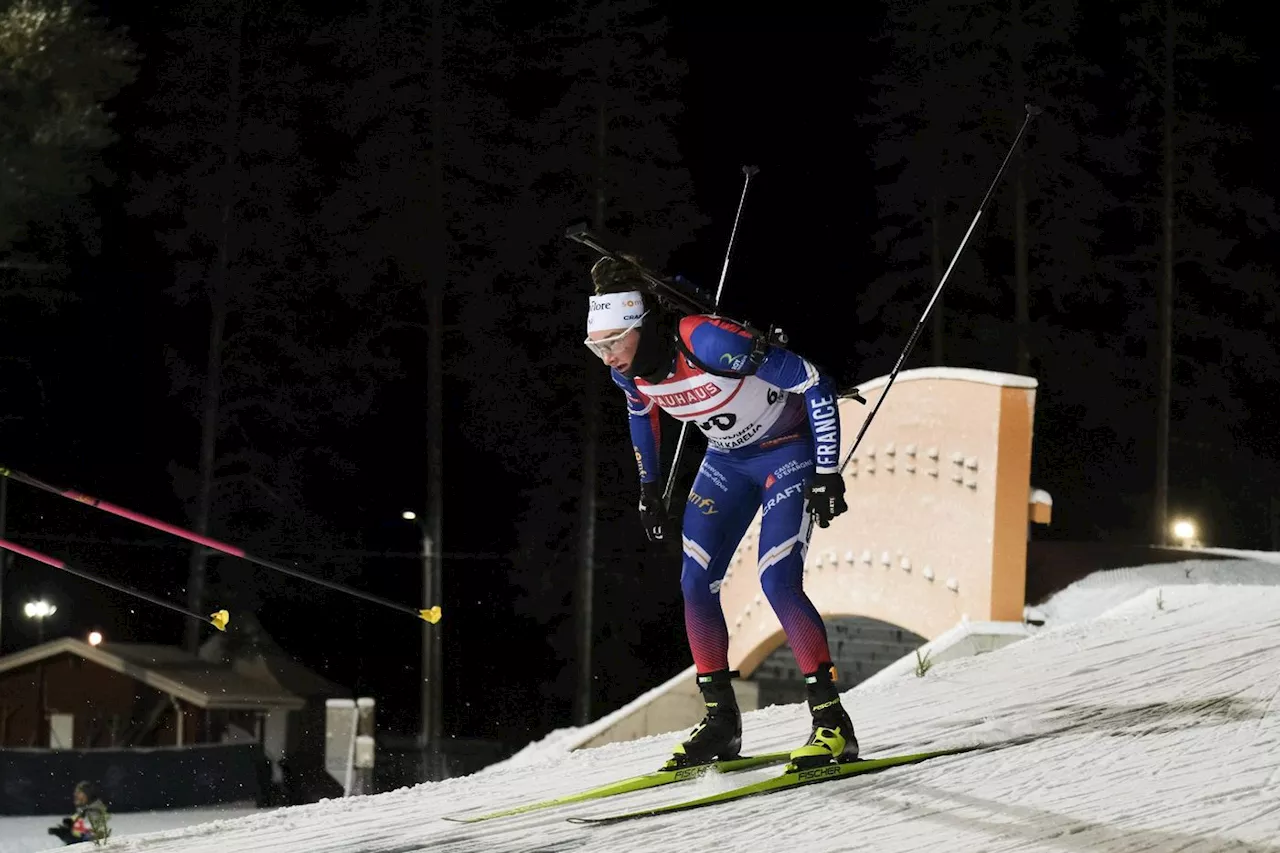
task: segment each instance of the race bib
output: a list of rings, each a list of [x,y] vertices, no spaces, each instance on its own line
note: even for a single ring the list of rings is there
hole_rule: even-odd
[[[643,392],[658,406],[676,419],[694,424],[704,433],[709,445],[721,450],[729,450],[745,446],[767,433],[782,414],[788,394],[753,376],[741,377],[727,377],[708,374],[690,367],[680,358],[677,370],[671,377],[659,383],[642,385]]]

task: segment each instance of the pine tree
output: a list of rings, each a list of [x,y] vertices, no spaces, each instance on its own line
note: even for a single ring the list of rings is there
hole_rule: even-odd
[[[316,225],[323,199],[333,190],[310,141],[327,104],[313,102],[306,84],[313,74],[306,47],[317,22],[289,1],[269,5],[193,0],[176,9],[168,41],[155,59],[160,64],[158,92],[151,105],[156,122],[138,134],[155,168],[138,176],[134,214],[151,222],[173,263],[174,283],[168,294],[184,315],[204,324],[205,336],[173,346],[169,356],[174,388],[200,426],[196,466],[174,464],[175,489],[191,502],[194,528],[200,533],[236,529],[244,541],[317,544],[338,541],[341,534],[310,509],[310,485],[332,481],[332,471],[341,464],[331,437],[366,411],[386,360],[376,354],[368,312],[355,311],[369,285],[368,279],[340,276],[329,264],[337,250]],[[254,606],[264,593],[260,575],[227,565],[225,583],[241,606]],[[204,607],[207,552],[192,551],[187,594],[192,610]]]
[[[587,465],[632,508],[623,521],[634,524],[635,472],[626,448],[626,418],[620,393],[608,382],[606,369],[582,345],[590,257],[563,237],[565,226],[585,219],[626,243],[657,269],[704,223],[692,205],[689,175],[680,163],[673,130],[681,108],[680,83],[685,67],[662,47],[667,25],[654,3],[604,3],[566,0],[548,7],[509,4],[495,18],[501,27],[473,40],[473,52],[510,93],[501,110],[471,127],[469,141],[457,143],[457,151],[476,153],[462,168],[474,186],[506,188],[490,209],[459,239],[458,250],[473,258],[458,316],[473,333],[459,343],[470,383],[469,416],[485,425],[488,444],[511,472],[523,499],[518,526],[523,553],[513,580],[523,591],[518,611],[551,635],[549,667],[575,660],[573,606],[585,592],[573,556],[590,558],[595,546],[586,526],[597,522],[603,536],[620,512],[616,500],[584,507],[594,489],[581,483]],[[547,683],[544,699],[568,694],[575,668],[565,666],[559,683]],[[501,387],[521,389],[517,396],[494,401],[486,389]],[[591,426],[598,417],[600,453],[590,460]],[[580,701],[578,717],[590,713]]]
[[[873,80],[878,91],[869,119],[883,130],[872,157],[882,176],[880,196],[885,226],[879,237],[887,269],[862,305],[863,320],[880,313],[887,333],[904,338],[947,265],[1025,115],[1023,107],[1028,101],[1044,107],[1044,114],[1033,122],[986,215],[953,273],[933,329],[934,360],[1030,372],[1037,359],[1054,348],[1054,318],[1108,277],[1112,265],[1096,251],[1102,216],[1117,203],[1103,179],[1106,173],[1090,128],[1098,113],[1081,94],[1098,76],[1098,68],[1080,60],[1071,43],[1080,18],[1072,4],[994,4],[964,0],[936,0],[926,3],[889,3],[883,32],[891,65]],[[955,307],[974,323],[952,323],[943,319]],[[1106,165],[1123,171],[1122,162]]]
[[[136,78],[136,48],[128,36],[75,0],[15,0],[0,3],[0,101],[4,106],[0,148],[0,328],[0,395],[6,402],[0,417],[0,438],[8,445],[33,444],[47,433],[49,422],[46,357],[51,330],[40,320],[57,319],[56,311],[74,298],[67,281],[76,262],[99,251],[100,228],[92,197],[93,189],[111,184],[115,178],[102,155],[118,139],[108,104]],[[8,563],[8,555],[0,556],[0,573]],[[6,509],[0,505],[0,527]]]
[[[904,340],[975,212],[979,200],[1022,119],[1026,101],[1043,106],[950,279],[933,332],[935,362],[1028,373],[1040,381],[1034,477],[1042,486],[1098,503],[1114,519],[1125,515],[1112,473],[1131,465],[1132,439],[1112,413],[1132,405],[1134,340],[1125,326],[1141,303],[1139,286],[1130,269],[1128,189],[1141,171],[1133,150],[1137,133],[1106,109],[1114,99],[1114,68],[1082,46],[1081,33],[1115,33],[1114,12],[1062,4],[985,3],[938,0],[922,4],[890,4],[885,30],[893,61],[879,80],[876,120],[885,132],[874,154],[883,179],[885,275],[874,283],[863,306],[864,319],[879,313],[885,332],[871,341]],[[1090,465],[1075,464],[1082,447],[1090,448]],[[878,355],[864,345],[869,360]]]
[[[1233,163],[1246,162],[1251,140],[1245,128],[1225,118],[1233,91],[1247,92],[1256,79],[1247,70],[1259,60],[1243,35],[1245,23],[1229,18],[1222,3],[1210,4],[1211,20],[1202,4],[1193,11],[1169,0],[1151,0],[1123,18],[1128,51],[1137,60],[1125,83],[1130,109],[1143,131],[1145,174],[1155,176],[1135,196],[1139,235],[1131,266],[1148,282],[1145,318],[1155,317],[1154,382],[1143,381],[1144,390],[1154,387],[1156,403],[1154,502],[1150,528],[1156,542],[1166,541],[1171,484],[1180,480],[1198,492],[1217,478],[1207,465],[1229,453],[1235,470],[1252,471],[1258,479],[1236,486],[1266,495],[1257,482],[1276,470],[1265,429],[1252,450],[1238,440],[1254,409],[1267,398],[1270,379],[1257,365],[1273,364],[1280,355],[1264,319],[1268,305],[1275,311],[1274,286],[1276,267],[1263,243],[1279,224],[1273,199],[1257,189],[1254,174],[1234,172]],[[1219,511],[1219,529],[1256,502],[1251,498]],[[1149,321],[1136,320],[1134,333],[1151,341]],[[1213,85],[1234,73],[1239,75],[1234,86]],[[1260,541],[1266,536],[1260,519],[1253,523]]]
[[[122,30],[115,29],[78,0],[15,0],[0,5],[0,94],[5,106],[5,128],[0,144],[0,274],[6,279],[0,294],[11,317],[14,298],[48,302],[50,277],[66,274],[70,253],[96,250],[97,228],[88,195],[95,185],[109,184],[113,179],[100,154],[118,139],[107,104],[135,79],[136,61],[135,47]]]
[[[114,176],[101,157],[117,139],[108,105],[136,76],[137,52],[124,29],[116,29],[77,0],[14,0],[0,5],[0,96],[5,106],[4,133],[0,133],[0,248],[0,310],[9,324],[34,313],[47,314],[73,297],[64,284],[76,261],[99,252],[100,222],[91,198],[92,189],[113,183]],[[6,346],[0,349],[0,388],[27,398],[38,371],[30,360]],[[9,341],[21,330],[0,324],[0,336]]]

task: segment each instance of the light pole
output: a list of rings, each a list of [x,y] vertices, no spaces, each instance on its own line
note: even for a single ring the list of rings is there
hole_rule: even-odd
[[[39,712],[35,732],[35,745],[39,746],[45,743],[44,730],[47,719],[47,709],[45,671],[43,658],[38,665],[38,704]],[[44,643],[44,627],[45,619],[51,616],[57,611],[57,607],[42,599],[28,602],[24,608],[24,613],[27,617],[35,620],[37,624],[38,645]]]
[[[442,728],[442,680],[443,676],[441,644],[437,635],[440,628],[424,621],[422,626],[420,720],[419,743],[423,756],[425,781],[435,781],[441,774],[440,748]],[[407,510],[402,513],[402,519],[415,523],[421,535],[421,546],[424,601],[437,605],[440,601],[442,585],[440,568],[435,543],[426,525],[418,521],[417,512]]]
[[[44,600],[35,600],[27,603],[24,608],[24,612],[27,617],[36,620],[37,626],[38,642],[42,644],[44,640],[44,619],[52,615],[57,611],[57,607]]]

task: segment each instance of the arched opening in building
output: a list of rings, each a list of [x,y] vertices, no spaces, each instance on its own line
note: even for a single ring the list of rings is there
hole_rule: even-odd
[[[854,616],[827,616],[826,620],[829,642],[841,689],[846,690],[865,680],[890,664],[925,644],[927,639],[899,626],[873,618]],[[772,651],[746,679],[756,684],[759,690],[759,707],[803,702],[806,697],[802,674],[797,666],[789,644],[785,642]]]

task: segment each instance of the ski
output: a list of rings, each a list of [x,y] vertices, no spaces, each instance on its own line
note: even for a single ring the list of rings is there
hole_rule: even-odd
[[[790,751],[782,751],[713,762],[673,770],[652,772],[617,781],[571,795],[529,803],[479,815],[456,814],[443,816],[445,820],[464,823],[473,823],[503,817],[521,814],[548,808],[598,799],[700,778],[708,772],[733,773],[787,762],[790,757]]]
[[[983,748],[982,746],[967,746],[917,753],[858,760],[783,773],[775,777],[707,796],[631,812],[595,817],[568,817],[568,821],[575,824],[604,825],[645,817],[668,814],[734,801],[750,796],[775,792],[882,770],[896,766],[918,763],[932,758],[963,753]]]

